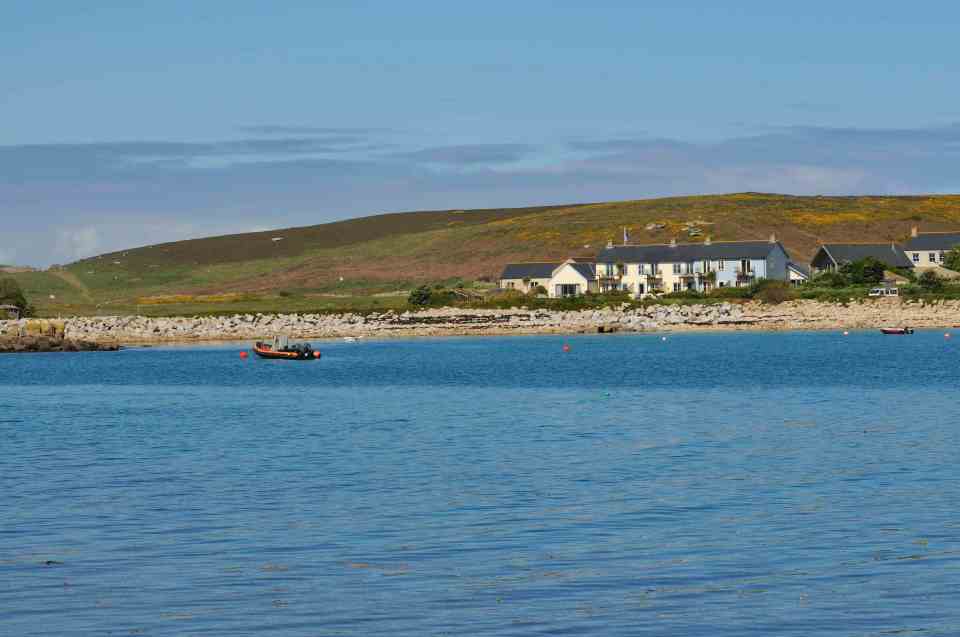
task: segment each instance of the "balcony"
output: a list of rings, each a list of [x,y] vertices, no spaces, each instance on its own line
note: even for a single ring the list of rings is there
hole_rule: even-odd
[[[738,281],[749,281],[754,279],[755,275],[754,271],[750,270],[746,270],[738,269],[736,272],[736,276]]]

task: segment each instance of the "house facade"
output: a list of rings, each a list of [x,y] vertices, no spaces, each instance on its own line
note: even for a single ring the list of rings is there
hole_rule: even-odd
[[[541,286],[550,298],[556,298],[582,295],[589,291],[594,292],[598,290],[595,263],[581,260],[568,259],[560,263],[546,262],[507,264],[501,274],[499,284],[500,289],[514,290],[527,294],[534,291]]]
[[[557,263],[532,262],[530,263],[518,263],[506,265],[500,276],[499,285],[500,289],[516,290],[525,294],[529,293],[539,286],[549,289],[549,282]]]
[[[915,225],[911,230],[911,238],[906,243],[903,248],[913,267],[923,267],[944,266],[946,255],[955,247],[960,246],[960,232],[938,232],[920,233]]]
[[[707,292],[718,287],[744,287],[762,279],[788,280],[789,255],[774,236],[767,241],[712,242],[708,239],[702,243],[681,244],[674,242],[662,244],[608,246],[597,257],[597,280],[600,291],[623,290],[638,299],[654,294],[687,291]]]
[[[884,264],[888,269],[901,268],[912,268],[913,264],[904,251],[903,247],[895,243],[831,243],[821,245],[811,261],[811,273],[816,274],[835,271],[847,264],[870,257]]]

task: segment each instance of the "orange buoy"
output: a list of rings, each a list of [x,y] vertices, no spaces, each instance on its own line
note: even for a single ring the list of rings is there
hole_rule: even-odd
[[[243,359],[247,359],[248,357],[248,353],[245,351],[241,351],[240,354],[240,358]]]
[[[562,348],[563,352],[570,352],[571,350],[571,348],[569,344],[565,343],[564,344]]]
[[[321,353],[319,351],[315,351],[313,354],[313,355],[315,359],[319,359],[321,357]]]

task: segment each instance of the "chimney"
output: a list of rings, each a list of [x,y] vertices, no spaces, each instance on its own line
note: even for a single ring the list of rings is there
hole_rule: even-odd
[[[917,238],[919,233],[919,230],[917,225],[915,225],[911,227],[911,237],[913,238]]]
[[[670,244],[671,247],[676,247],[677,243],[676,238],[672,238]]]
[[[769,243],[773,244],[777,243],[777,238],[775,233],[771,233],[770,237],[769,238]]]
[[[712,240],[710,236],[708,235],[707,235],[704,240],[704,245],[706,245],[708,246],[712,244]]]

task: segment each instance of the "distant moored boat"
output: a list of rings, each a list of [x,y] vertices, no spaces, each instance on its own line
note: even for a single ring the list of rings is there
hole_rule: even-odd
[[[881,333],[889,335],[910,335],[914,333],[913,328],[907,327],[899,327],[895,328],[881,328]]]

